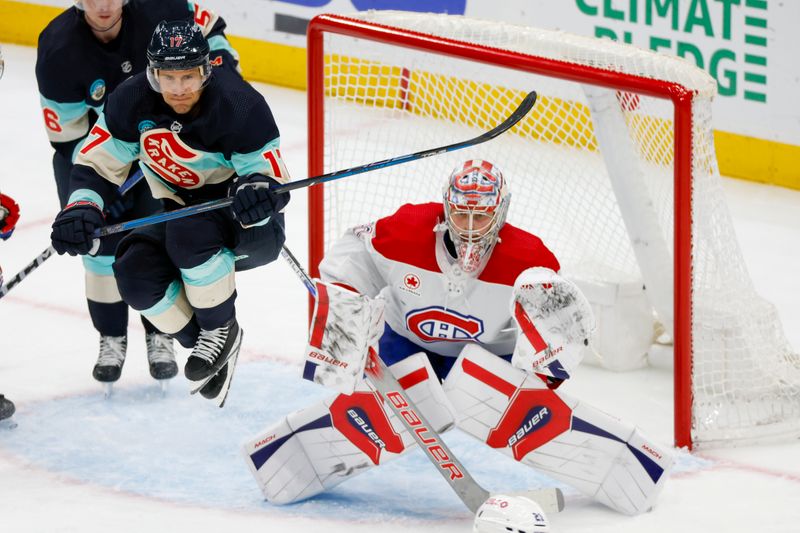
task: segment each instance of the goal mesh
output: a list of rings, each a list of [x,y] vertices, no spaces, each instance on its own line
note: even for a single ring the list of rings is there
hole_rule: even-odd
[[[637,227],[620,207],[620,194],[635,190],[636,203],[645,206],[652,230],[647,241],[664,253],[646,273],[648,292],[659,287],[669,303],[653,306],[669,330],[684,313],[691,313],[690,336],[676,341],[690,343],[691,381],[676,398],[676,413],[690,404],[691,435],[678,444],[706,445],[771,439],[800,431],[800,362],[786,341],[773,306],[756,295],[741,256],[721,186],[711,131],[711,102],[717,89],[707,73],[680,59],[613,42],[458,16],[372,11],[334,19],[360,27],[387,26],[395,28],[396,41],[322,31],[323,59],[318,64],[310,57],[310,68],[323,76],[324,98],[311,102],[310,116],[317,112],[324,135],[310,156],[324,173],[468,139],[494,127],[510,114],[531,89],[539,93],[536,105],[522,122],[495,140],[465,150],[325,183],[321,212],[314,215],[310,231],[323,239],[323,251],[348,228],[388,215],[403,203],[440,201],[443,181],[455,165],[471,158],[490,160],[501,168],[509,180],[512,198],[508,221],[541,237],[557,256],[566,275],[604,282],[623,283],[643,280],[642,257],[629,230]],[[685,145],[691,149],[691,164],[676,180],[675,99],[654,97],[646,81],[680,87],[691,95],[690,124]],[[683,239],[690,248],[691,304],[672,307],[675,244]],[[642,91],[609,91],[620,125],[605,126],[614,142],[600,143],[596,121],[603,103],[591,102],[587,94],[628,87],[636,79]],[[485,49],[459,58],[434,46],[427,50],[406,47],[405,35],[441,36],[451,41],[482,45]],[[687,183],[692,190],[691,228],[676,234],[675,183]],[[534,72],[517,69],[510,58],[534,57],[545,61]],[[624,166],[610,161],[609,147],[624,154]],[[584,77],[589,70],[600,84]],[[547,60],[553,60],[553,73],[548,72]],[[312,269],[319,259],[312,254]]]

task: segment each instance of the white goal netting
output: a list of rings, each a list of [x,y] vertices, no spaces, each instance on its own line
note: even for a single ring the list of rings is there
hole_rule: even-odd
[[[442,182],[456,164],[470,158],[490,160],[501,168],[511,184],[512,200],[508,221],[541,237],[557,256],[566,275],[600,283],[644,283],[655,315],[670,333],[681,314],[691,311],[691,440],[697,445],[771,439],[800,431],[800,360],[787,344],[773,306],[756,295],[743,261],[722,192],[711,130],[711,104],[716,87],[712,77],[683,60],[604,40],[454,16],[381,11],[351,15],[360,21],[399,28],[397,42],[388,43],[327,32],[324,37],[324,63],[312,68],[324,68],[324,172],[332,171],[468,139],[492,128],[508,116],[531,89],[539,94],[535,108],[518,126],[494,140],[469,149],[340,180],[324,186],[324,230],[325,248],[350,227],[390,214],[405,202],[440,201]],[[637,93],[600,87],[592,76],[617,89],[650,80],[654,86],[677,85],[693,96],[690,128],[682,134],[691,153],[691,163],[680,176],[692,188],[691,241],[687,230],[678,235],[691,249],[691,305],[678,307],[678,317],[673,317],[675,234],[675,107],[672,100],[653,97],[646,88]],[[468,59],[455,57],[437,47],[425,51],[401,46],[404,30],[490,47]],[[515,69],[514,57],[554,60],[551,73],[546,60],[535,73]]]

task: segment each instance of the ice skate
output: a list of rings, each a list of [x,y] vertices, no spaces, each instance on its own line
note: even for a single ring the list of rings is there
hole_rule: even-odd
[[[15,412],[15,405],[2,394],[0,394],[0,427],[4,427],[10,429],[16,427],[16,425],[11,418]]]
[[[119,337],[101,335],[98,360],[93,370],[93,377],[103,385],[105,397],[111,396],[113,389],[112,384],[117,381],[120,377],[126,354],[127,344],[127,336],[117,336]]]
[[[197,383],[190,392],[194,394],[200,391],[204,397],[211,399],[217,397],[224,388],[229,385],[232,377],[232,369],[229,363],[235,364],[241,344],[242,332],[235,319],[225,326],[212,330],[201,330],[193,351],[189,357],[184,368],[186,378]]]
[[[169,380],[175,377],[178,372],[178,367],[176,361],[173,340],[171,336],[164,334],[154,332],[146,334],[146,341],[148,362],[150,375],[159,382],[162,394],[165,394],[168,386]]]

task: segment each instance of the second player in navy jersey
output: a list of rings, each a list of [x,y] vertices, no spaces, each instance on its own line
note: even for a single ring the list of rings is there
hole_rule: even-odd
[[[94,245],[91,233],[106,223],[101,213],[138,160],[155,197],[163,199],[169,209],[233,195],[233,209],[212,211],[133,231],[119,244],[113,269],[123,300],[143,314],[162,331],[172,334],[185,346],[194,348],[183,370],[189,380],[200,382],[213,377],[200,391],[205,397],[223,400],[242,338],[235,314],[235,271],[263,265],[276,259],[284,240],[282,210],[288,201],[288,194],[274,194],[269,187],[290,179],[279,150],[279,131],[265,99],[238,75],[225,69],[210,69],[208,43],[196,26],[181,21],[159,24],[148,48],[149,67],[146,74],[140,74],[123,83],[112,95],[78,154],[71,178],[69,203],[53,223],[52,244],[59,253],[88,254]]]
[[[212,64],[235,71],[238,64],[237,55],[224,36],[225,23],[219,16],[195,3],[182,0],[81,0],[55,18],[42,32],[39,38],[36,72],[45,127],[54,151],[53,166],[61,209],[67,204],[69,193],[69,178],[77,153],[104,107],[110,94],[125,80],[144,71],[147,65],[146,48],[155,27],[161,19],[195,21],[210,43]],[[101,382],[110,383],[119,379],[127,348],[128,306],[122,301],[113,277],[114,251],[122,234],[104,240],[98,254],[83,258],[86,275],[86,297],[93,324],[100,335],[100,352],[92,375]],[[151,375],[158,380],[172,377],[178,372],[171,340],[143,319]],[[144,216],[161,208],[161,203],[153,199],[145,183],[140,183],[129,190],[123,198],[116,198],[106,205],[110,222]]]

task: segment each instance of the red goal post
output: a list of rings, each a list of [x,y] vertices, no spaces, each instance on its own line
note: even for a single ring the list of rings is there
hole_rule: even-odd
[[[793,393],[780,390],[771,405],[751,407],[749,397],[761,391],[747,391],[741,404],[731,400],[731,408],[743,412],[718,414],[743,379],[738,370],[731,374],[730,327],[723,323],[709,326],[706,318],[726,302],[706,304],[699,298],[731,277],[716,278],[717,262],[742,260],[731,228],[721,236],[733,241],[723,254],[705,250],[717,236],[697,237],[694,227],[730,223],[721,196],[710,124],[710,106],[716,89],[712,78],[682,60],[611,42],[462,17],[394,12],[366,12],[351,16],[324,15],[313,18],[308,29],[308,94],[309,176],[472,137],[471,132],[496,126],[526,88],[541,95],[531,118],[494,142],[470,152],[495,162],[509,175],[513,196],[510,222],[542,237],[555,252],[567,272],[594,283],[644,282],[655,314],[674,340],[674,429],[676,446],[750,440],[749,431],[777,412],[784,416],[779,428],[756,436],[763,439],[797,430],[797,410],[782,405]],[[448,163],[427,161],[309,188],[309,268],[314,277],[327,246],[347,228],[389,214],[405,201],[434,201]],[[601,212],[596,219],[553,221],[560,210],[569,213]],[[585,244],[608,240],[591,252],[565,243],[570,240]],[[749,302],[753,290],[737,271],[735,276]],[[782,359],[786,340],[769,340]],[[698,206],[698,191],[714,200]],[[563,226],[582,226],[569,235]],[[698,334],[703,344],[700,352],[695,349]],[[722,214],[706,217],[708,209]]]

